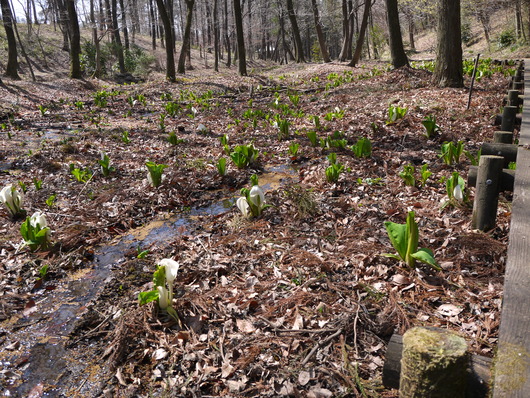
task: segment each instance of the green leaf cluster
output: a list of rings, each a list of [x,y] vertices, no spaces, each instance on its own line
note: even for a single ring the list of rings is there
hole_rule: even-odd
[[[411,210],[407,216],[406,224],[399,224],[388,221],[384,223],[386,229],[391,242],[398,254],[384,254],[384,256],[394,258],[404,262],[409,268],[415,268],[417,261],[425,263],[437,270],[442,270],[434,258],[433,252],[429,249],[423,248],[418,250],[419,230],[415,218],[415,213]]]

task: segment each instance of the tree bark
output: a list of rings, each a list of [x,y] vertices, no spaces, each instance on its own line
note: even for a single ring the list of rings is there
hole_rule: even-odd
[[[11,78],[16,80],[20,80],[20,76],[18,74],[18,54],[16,40],[13,25],[13,16],[11,8],[8,0],[0,0],[3,22],[8,44],[8,57],[5,74],[4,75]]]
[[[70,77],[76,79],[80,79],[82,76],[80,61],[81,46],[80,45],[80,34],[78,18],[77,13],[75,6],[75,0],[66,0],[66,5],[69,19],[69,23],[71,35],[70,40],[70,63],[71,61]]]
[[[195,0],[185,0],[187,8],[186,23],[184,33],[182,46],[179,58],[177,72],[181,74],[185,74],[186,61],[186,57],[190,48],[191,32],[191,28],[193,17],[193,9]],[[156,0],[161,1],[163,0]]]
[[[112,29],[118,60],[118,64],[120,73],[126,73],[125,66],[123,46],[121,41],[121,37],[119,29],[117,13],[117,0],[112,0],[112,22],[111,20],[112,25]]]
[[[463,87],[462,49],[461,40],[461,27],[460,0],[439,0],[438,17],[437,52],[436,64],[433,79],[434,83],[440,87]]]
[[[311,0],[311,3],[313,12],[315,27],[319,44],[321,54],[324,62],[327,63],[331,62],[327,48],[324,36],[322,29],[322,23],[320,19],[319,11],[317,5],[316,0]]]
[[[287,0],[287,10],[292,29],[292,34],[294,39],[295,45],[295,62],[300,63],[305,62],[305,58],[303,50],[303,46],[299,29],[296,16],[294,9],[293,0]]]
[[[390,48],[393,67],[396,69],[400,67],[409,65],[408,59],[404,50],[399,19],[399,16],[397,0],[386,0],[387,16],[389,31]]]
[[[213,15],[214,43],[214,69],[217,73],[219,70],[219,33],[220,35],[219,28],[218,5],[218,0],[214,0],[213,7]]]
[[[172,82],[176,81],[175,63],[174,54],[173,37],[172,33],[171,24],[167,10],[163,0],[156,0],[157,5],[159,12],[160,18],[164,26],[164,30],[166,39],[166,72],[166,78]]]
[[[121,20],[123,33],[124,37],[124,41],[125,49],[129,49],[130,48],[128,31],[127,25],[126,14],[126,10],[124,4],[124,0],[119,0],[120,2]]]
[[[356,44],[355,52],[353,56],[352,61],[347,66],[355,67],[357,64],[359,62],[362,50],[362,44],[363,44],[367,26],[369,14],[371,6],[371,0],[365,0],[365,4],[360,28]]]
[[[224,38],[227,55],[227,58],[226,65],[229,69],[231,66],[231,51],[230,38],[228,24],[228,9],[227,0],[224,0]]]
[[[241,76],[247,76],[246,61],[246,53],[244,39],[243,23],[243,19],[240,0],[233,0],[234,8],[234,16],[236,29],[238,65],[238,71]]]

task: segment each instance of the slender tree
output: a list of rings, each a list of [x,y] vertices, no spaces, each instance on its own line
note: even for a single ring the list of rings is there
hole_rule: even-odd
[[[112,21],[111,19],[112,27],[112,31],[114,39],[114,45],[115,43],[118,59],[118,64],[120,73],[125,73],[126,71],[125,67],[124,52],[118,23],[117,0],[111,0],[112,5]]]
[[[462,47],[461,40],[461,27],[460,0],[439,0],[438,19],[437,46],[437,51],[436,64],[433,77],[434,83],[441,87],[463,87]]]
[[[218,3],[218,0],[214,0],[213,7],[213,12],[214,46],[214,69],[217,73],[219,70],[219,51],[220,53],[219,37],[220,33],[219,28]]]
[[[78,17],[75,5],[75,0],[66,0],[67,13],[69,18],[70,36],[70,64],[71,62],[70,76],[71,78],[80,79],[82,76],[82,72],[80,62],[81,47],[80,44],[80,33],[79,26]]]
[[[363,15],[360,28],[357,39],[355,51],[352,59],[348,66],[355,67],[359,61],[361,55],[362,47],[365,37],[366,30],[371,6],[372,5],[371,0],[365,0]]]
[[[1,6],[3,22],[8,44],[8,57],[5,74],[4,75],[11,78],[16,80],[20,80],[20,76],[18,74],[18,54],[15,34],[13,24],[14,26],[14,22],[13,15],[10,5],[9,0],[0,0],[0,6]]]
[[[303,48],[300,32],[297,21],[296,14],[294,9],[293,0],[287,0],[287,8],[288,16],[290,21],[295,44],[295,50],[296,62],[300,63],[305,62],[305,58]]]
[[[399,19],[398,7],[397,0],[386,0],[387,14],[387,18],[389,30],[389,35],[390,49],[393,67],[396,68],[409,65],[408,59],[404,50]]]
[[[240,0],[233,0],[234,8],[234,17],[236,29],[237,46],[238,66],[238,71],[241,76],[247,76],[246,61],[246,55],[244,39],[243,20]]]
[[[157,5],[159,12],[160,18],[164,26],[164,29],[166,41],[166,64],[167,62],[166,71],[166,78],[172,82],[176,81],[175,63],[174,54],[173,36],[172,31],[170,18],[163,0],[156,0]]]
[[[319,44],[321,54],[324,62],[327,63],[331,62],[327,48],[322,28],[322,22],[321,22],[318,8],[316,0],[311,0],[311,3],[313,12],[315,27]]]
[[[184,32],[183,41],[181,51],[179,57],[177,71],[179,74],[185,74],[186,58],[191,48],[191,30],[193,18],[193,9],[195,0],[185,0],[187,8],[185,29]],[[156,0],[161,1],[163,0]]]

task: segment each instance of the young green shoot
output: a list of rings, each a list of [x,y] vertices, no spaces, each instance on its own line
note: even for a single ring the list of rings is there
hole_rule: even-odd
[[[47,225],[46,217],[40,212],[36,212],[31,217],[27,217],[26,221],[21,224],[20,232],[24,241],[23,246],[28,246],[33,251],[39,249],[46,249],[49,244],[50,229]]]
[[[429,170],[428,169],[428,164],[423,164],[421,169],[420,172],[421,175],[420,180],[421,187],[425,186],[426,182],[428,179],[432,174],[433,173]]]
[[[439,126],[436,123],[436,117],[432,115],[427,115],[429,116],[426,116],[422,123],[426,130],[424,135],[429,139],[439,130]]]
[[[291,157],[296,158],[298,154],[299,148],[299,144],[295,142],[292,142],[289,146],[289,154]]]
[[[351,146],[351,149],[354,153],[356,157],[361,158],[368,158],[371,156],[372,152],[372,144],[369,138],[365,137],[360,137],[362,138],[359,138],[356,144]]]
[[[160,186],[162,181],[162,178],[163,170],[168,167],[167,165],[163,164],[157,164],[153,162],[149,161],[148,160],[145,164],[148,170],[147,176],[148,182],[149,182],[151,186],[156,187],[155,188]]]
[[[220,176],[225,176],[227,172],[227,166],[226,168],[227,160],[227,159],[223,157],[224,158],[220,158],[217,163],[217,169]]]
[[[98,160],[98,164],[100,165],[101,171],[104,177],[108,177],[111,173],[115,171],[115,169],[110,163],[110,159],[107,154],[102,152],[101,154],[101,158],[102,159]]]
[[[42,189],[42,187],[43,181],[35,177],[34,176],[33,181],[35,188],[35,190],[38,191]]]
[[[325,171],[327,181],[331,183],[336,183],[339,179],[340,175],[344,169],[344,165],[337,163],[337,157],[336,153],[330,153],[328,156],[328,160],[330,163],[330,165]]]
[[[443,160],[446,165],[451,165],[460,161],[460,158],[464,150],[464,145],[463,141],[459,141],[455,144],[454,142],[445,142],[441,145],[440,156]]]
[[[399,119],[403,119],[407,113],[408,112],[408,108],[404,108],[397,106],[390,105],[388,111],[388,118],[386,122],[387,126],[388,125],[396,123]]]
[[[311,144],[311,146],[315,147],[318,145],[319,141],[316,131],[308,131],[306,134]]]
[[[416,184],[416,180],[414,175],[415,173],[415,167],[411,164],[406,164],[401,172],[399,172],[399,175],[403,180],[406,186],[410,186],[414,187]]]
[[[57,194],[52,194],[47,198],[45,202],[47,206],[51,208],[55,205],[55,201],[57,196]]]
[[[85,183],[89,181],[92,178],[93,174],[91,170],[87,168],[84,169],[80,168],[76,168],[74,164],[70,164],[70,171],[71,173],[75,178],[78,182]]]
[[[417,261],[425,263],[437,270],[441,270],[431,250],[426,248],[418,249],[419,233],[418,226],[414,218],[415,214],[412,210],[407,214],[406,224],[399,224],[388,221],[384,223],[386,229],[391,242],[398,254],[383,254],[384,256],[394,258],[404,262],[409,268],[415,268]]]

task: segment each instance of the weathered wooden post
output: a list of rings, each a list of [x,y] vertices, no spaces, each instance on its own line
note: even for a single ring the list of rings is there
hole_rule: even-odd
[[[513,132],[509,131],[495,131],[494,133],[493,142],[495,143],[499,143],[512,144],[513,142],[513,136],[514,136]]]
[[[475,198],[474,200],[472,220],[472,227],[482,231],[486,231],[495,227],[495,223],[498,203],[498,192],[499,182],[504,162],[504,158],[500,156],[488,155],[482,155],[479,162],[477,177]]]
[[[491,155],[500,156],[504,158],[504,166],[507,167],[510,162],[516,162],[517,158],[517,145],[501,143],[484,143],[481,148],[481,155]]]
[[[507,101],[507,105],[509,105],[519,107],[523,102],[522,98],[520,98],[520,94],[519,90],[509,90],[508,93]]]
[[[488,397],[491,375],[492,359],[487,357],[482,356],[475,354],[471,354],[468,366],[467,379],[468,377],[467,386],[466,398],[484,398]],[[401,362],[403,350],[403,337],[398,334],[393,334],[388,344],[385,359],[382,375],[382,380],[383,384],[386,388],[399,389],[400,376],[401,372]]]
[[[508,191],[513,192],[514,188],[515,178],[515,170],[503,168],[500,175],[499,180],[498,191],[501,192]],[[478,166],[470,166],[468,172],[467,185],[470,187],[476,187],[477,176],[478,172]]]
[[[518,107],[516,106],[507,105],[504,108],[502,116],[501,129],[503,131],[513,131],[515,126],[515,121]]]
[[[469,356],[465,339],[447,330],[418,327],[407,330],[403,337],[403,346],[399,392],[400,398],[423,398],[427,397],[434,398],[465,398],[468,376],[467,372],[469,361]]]

